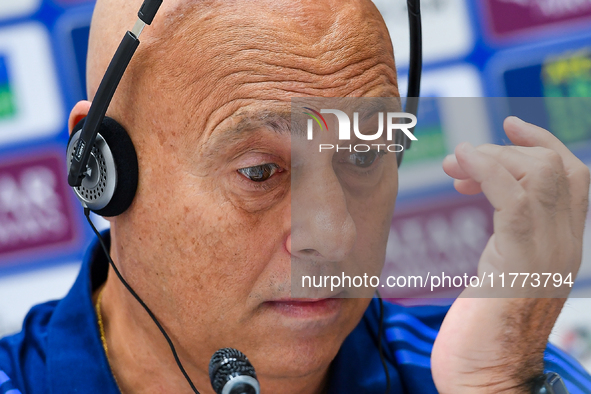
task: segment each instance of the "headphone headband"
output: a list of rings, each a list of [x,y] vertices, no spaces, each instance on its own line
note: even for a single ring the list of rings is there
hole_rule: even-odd
[[[162,3],[162,0],[145,0],[138,13],[138,20],[131,31],[126,32],[100,84],[88,114],[82,133],[74,150],[68,175],[68,182],[71,187],[80,186],[85,175],[92,149],[100,126],[105,116],[109,105],[125,71],[140,43],[139,38],[145,26],[151,24]]]
[[[422,30],[420,6],[420,0],[407,0],[408,15],[409,21],[410,43],[410,50],[409,73],[407,93],[407,100],[405,104],[405,112],[410,113],[416,116],[418,112],[419,101],[422,70]],[[405,149],[409,149],[411,145],[411,140],[402,133],[398,133],[396,143],[402,145],[404,149],[396,153],[398,166],[400,167]],[[409,130],[414,134],[414,128]]]

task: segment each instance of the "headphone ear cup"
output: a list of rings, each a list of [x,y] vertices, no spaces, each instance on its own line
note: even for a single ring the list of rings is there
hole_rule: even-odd
[[[96,168],[97,186],[90,190],[82,188],[75,188],[76,195],[82,203],[98,215],[107,217],[118,216],[127,210],[133,201],[138,186],[138,166],[137,155],[133,144],[127,132],[118,122],[111,118],[105,117],[99,129],[97,139],[93,147],[93,155],[99,163]],[[74,137],[84,126],[85,118],[75,126],[68,143],[68,152],[74,148],[70,146]],[[102,136],[103,143],[99,142]]]

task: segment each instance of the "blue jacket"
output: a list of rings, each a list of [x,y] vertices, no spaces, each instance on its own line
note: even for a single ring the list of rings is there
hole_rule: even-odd
[[[33,307],[25,319],[22,332],[0,340],[0,394],[59,394],[82,393],[119,394],[101,343],[97,320],[91,297],[93,290],[99,287],[106,279],[108,264],[96,241],[90,248],[83,262],[79,276],[67,296],[63,300],[50,302]],[[385,331],[384,350],[391,380],[391,393],[428,394],[437,393],[430,371],[430,355],[433,343],[446,312],[447,307],[417,307],[411,308],[385,303]],[[359,324],[346,339],[330,369],[329,394],[385,393],[386,379],[376,344],[379,321],[379,303],[373,300]],[[574,360],[550,344],[545,355],[546,370],[561,374],[571,394],[591,394],[591,376]]]

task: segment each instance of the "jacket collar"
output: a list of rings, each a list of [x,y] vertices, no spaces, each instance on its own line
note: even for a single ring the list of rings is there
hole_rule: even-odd
[[[95,240],[85,255],[80,272],[73,286],[65,298],[58,303],[49,323],[47,350],[48,385],[50,394],[97,392],[97,388],[103,394],[118,394],[119,390],[110,369],[108,361],[101,342],[97,319],[92,301],[92,292],[105,281],[108,270],[108,261],[100,248],[100,244]],[[107,232],[104,236],[107,243],[110,238]]]

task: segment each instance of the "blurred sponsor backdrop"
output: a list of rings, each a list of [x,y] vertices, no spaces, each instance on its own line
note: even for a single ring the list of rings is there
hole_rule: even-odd
[[[507,108],[512,109],[511,97],[591,97],[591,0],[422,0],[425,68],[422,95],[435,98],[422,105],[417,133],[421,142],[406,154],[400,176],[400,194],[388,249],[388,259],[420,265],[427,259],[437,259],[446,264],[477,258],[475,234],[486,238],[490,233],[491,208],[482,196],[466,199],[455,192],[451,182],[441,169],[440,162],[461,141],[507,143],[500,126],[502,119],[485,107],[469,108],[465,111],[481,111],[489,122],[466,133],[444,116],[437,97],[505,97]],[[91,238],[91,232],[83,219],[82,210],[67,186],[65,164],[68,112],[78,100],[85,99],[85,60],[93,0],[0,0],[0,336],[19,330],[26,311],[35,303],[62,297],[74,281],[83,254]],[[569,299],[551,339],[591,369],[591,299],[574,298]],[[405,0],[374,0],[387,22],[393,41],[400,76],[401,92],[405,91],[408,62],[408,26]],[[591,165],[591,120],[581,118],[591,112],[588,108],[568,117],[579,123],[556,128],[556,133],[586,164]],[[591,296],[591,231],[586,231],[584,261],[574,293],[579,296]],[[95,219],[104,227],[106,222]]]

